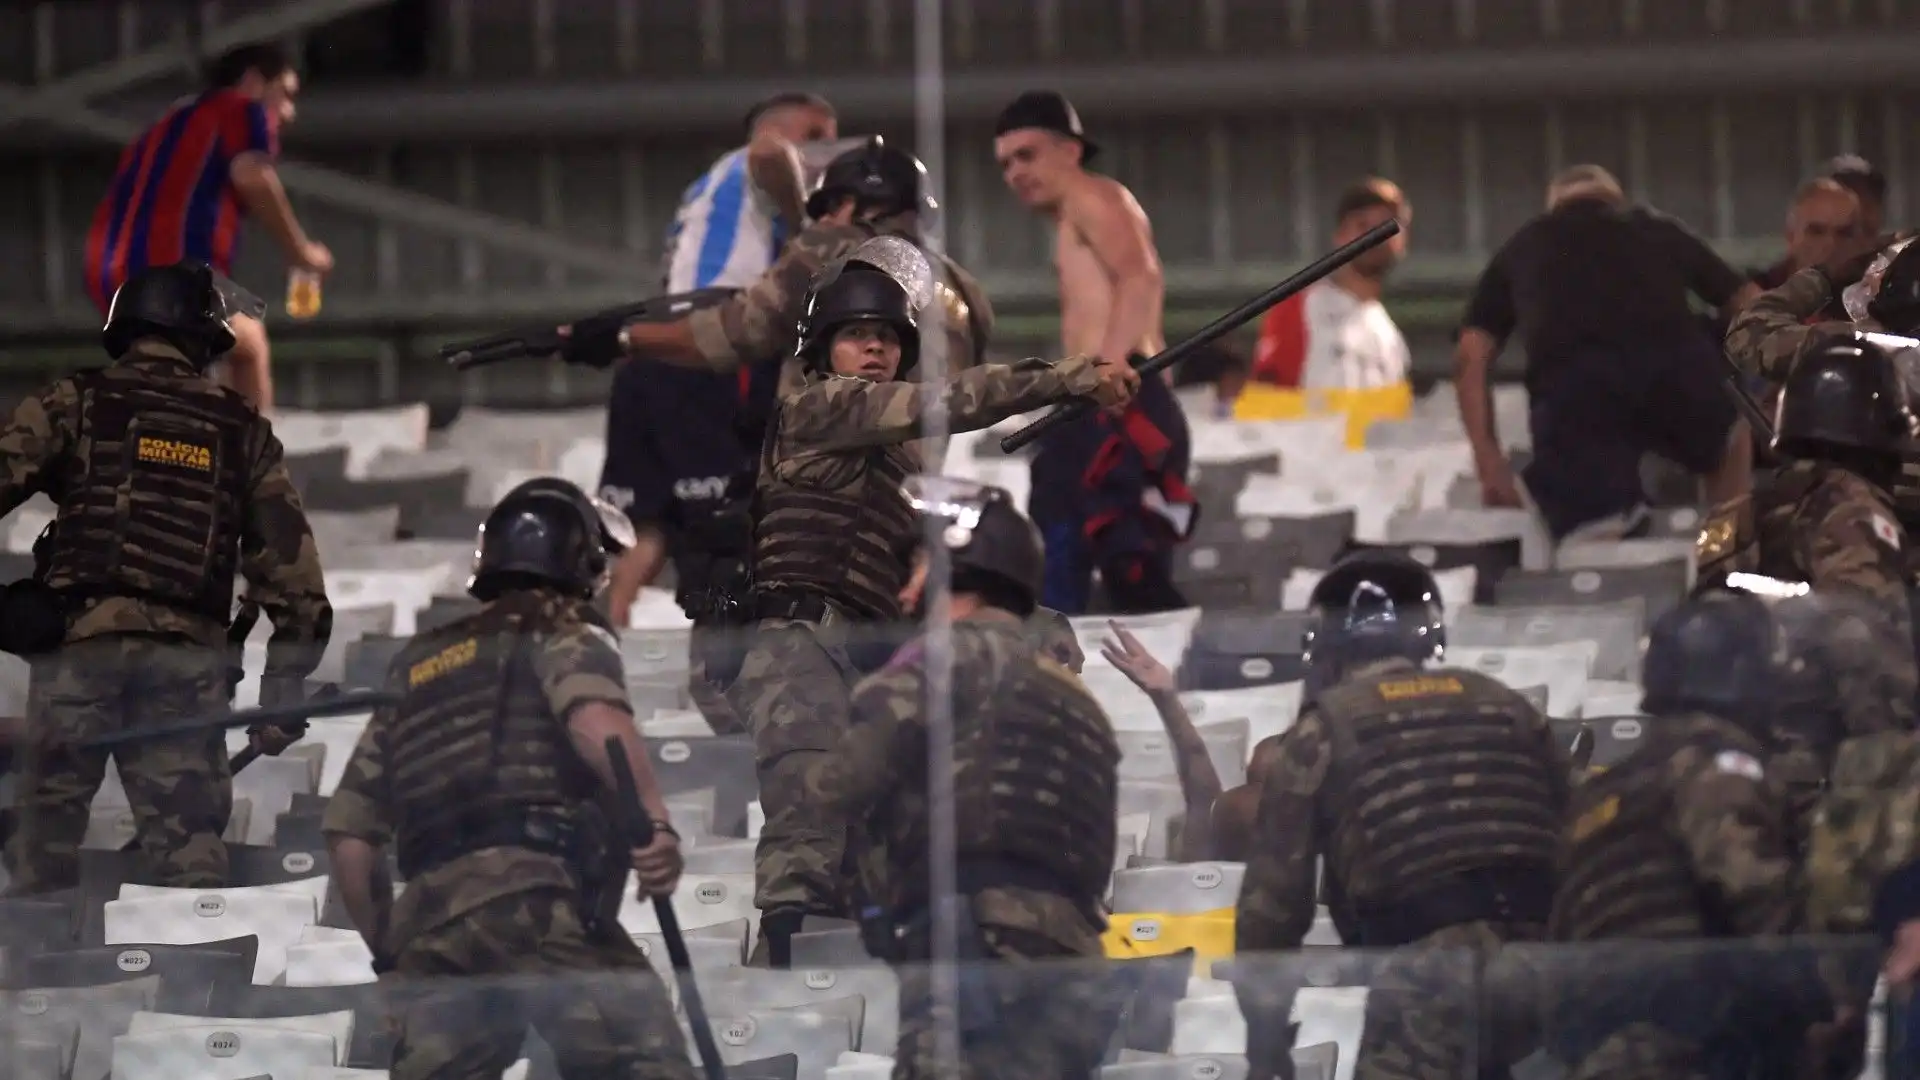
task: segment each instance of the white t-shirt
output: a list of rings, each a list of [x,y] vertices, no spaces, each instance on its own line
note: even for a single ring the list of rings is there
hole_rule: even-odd
[[[1279,305],[1264,321],[1254,364],[1253,378],[1294,386],[1291,373],[1297,370],[1300,389],[1377,389],[1406,382],[1412,357],[1404,338],[1379,300],[1364,300],[1328,280],[1313,285],[1295,301]]]
[[[779,219],[771,199],[755,187],[747,167],[747,151],[743,147],[724,155],[685,191],[668,237],[667,268],[667,292],[678,293],[707,288],[747,288],[754,284],[773,263],[787,234],[786,224]]]

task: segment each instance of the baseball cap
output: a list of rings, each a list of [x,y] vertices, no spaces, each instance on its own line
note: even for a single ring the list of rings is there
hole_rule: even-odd
[[[995,137],[1021,129],[1044,129],[1075,139],[1083,146],[1082,164],[1091,163],[1100,150],[1099,146],[1087,137],[1080,117],[1069,101],[1056,90],[1031,90],[1021,94],[1000,113],[994,129]]]

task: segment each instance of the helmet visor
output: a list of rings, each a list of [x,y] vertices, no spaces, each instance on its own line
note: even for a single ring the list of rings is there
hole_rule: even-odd
[[[213,275],[214,287],[222,309],[222,322],[237,316],[244,316],[256,320],[263,320],[268,307],[264,300],[225,276],[215,271]]]
[[[1873,260],[1861,280],[1843,291],[1842,304],[1851,319],[1857,323],[1869,319],[1868,308],[1877,293],[1883,277],[1892,260],[1913,241],[1908,239],[1891,244]]]
[[[937,280],[928,258],[917,246],[900,237],[883,236],[868,240],[846,256],[827,267],[814,283],[813,292],[817,295],[834,282],[850,265],[861,264],[880,271],[895,281],[905,293],[910,313],[916,315],[935,301]]]
[[[637,531],[632,521],[624,511],[596,494],[588,494],[587,498],[599,518],[602,543],[612,553],[623,553],[632,549],[637,543]]]

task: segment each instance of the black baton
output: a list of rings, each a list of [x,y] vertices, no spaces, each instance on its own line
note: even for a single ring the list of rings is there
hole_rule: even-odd
[[[80,748],[99,748],[152,739],[268,724],[358,713],[398,703],[402,696],[391,692],[357,691],[332,697],[292,704],[241,710],[216,719],[209,718],[177,725],[135,728],[112,733],[77,744]]]
[[[1742,385],[1747,374],[1723,351],[1722,358],[1729,370],[1724,384],[1736,408],[1747,420],[1757,433],[1763,436],[1768,443],[1772,442],[1775,436],[1773,425],[1760,406]]]
[[[1243,325],[1277,304],[1302,291],[1400,232],[1401,226],[1397,219],[1389,219],[1350,242],[1332,251],[1265,292],[1229,312],[1194,334],[1138,365],[1137,370],[1142,378],[1154,376]],[[1014,453],[1028,445],[1053,428],[1071,419],[1093,411],[1096,406],[1090,399],[1082,397],[1068,401],[1026,427],[1003,438],[1000,443],[1003,453]]]
[[[709,1020],[694,977],[690,956],[670,897],[654,896],[652,901],[680,991],[682,1004],[688,1018],[703,1070],[709,1080],[725,1080],[725,1074]],[[636,781],[623,744],[618,737],[609,737],[605,745],[615,782],[619,831],[630,848],[644,848],[653,843],[655,828],[640,798]]]

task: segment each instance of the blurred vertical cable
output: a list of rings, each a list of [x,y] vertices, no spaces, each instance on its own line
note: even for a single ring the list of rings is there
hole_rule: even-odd
[[[932,933],[930,955],[933,1014],[940,1022],[934,1033],[938,1073],[958,1075],[960,1051],[955,903],[965,901],[956,896],[956,840],[952,706],[953,654],[946,583],[950,571],[949,556],[938,520],[928,516],[923,546],[928,558],[926,621],[929,834],[928,839],[929,895]],[[943,0],[914,0],[914,63],[915,149],[927,169],[926,178],[936,199],[945,198],[946,103],[945,98]],[[944,303],[934,302],[920,316],[920,335],[923,346],[919,378],[930,385],[946,379]],[[949,429],[944,396],[935,398],[926,415],[924,446],[945,447]],[[924,244],[935,256],[945,251],[944,212],[922,222]],[[934,472],[945,464],[928,462]]]

